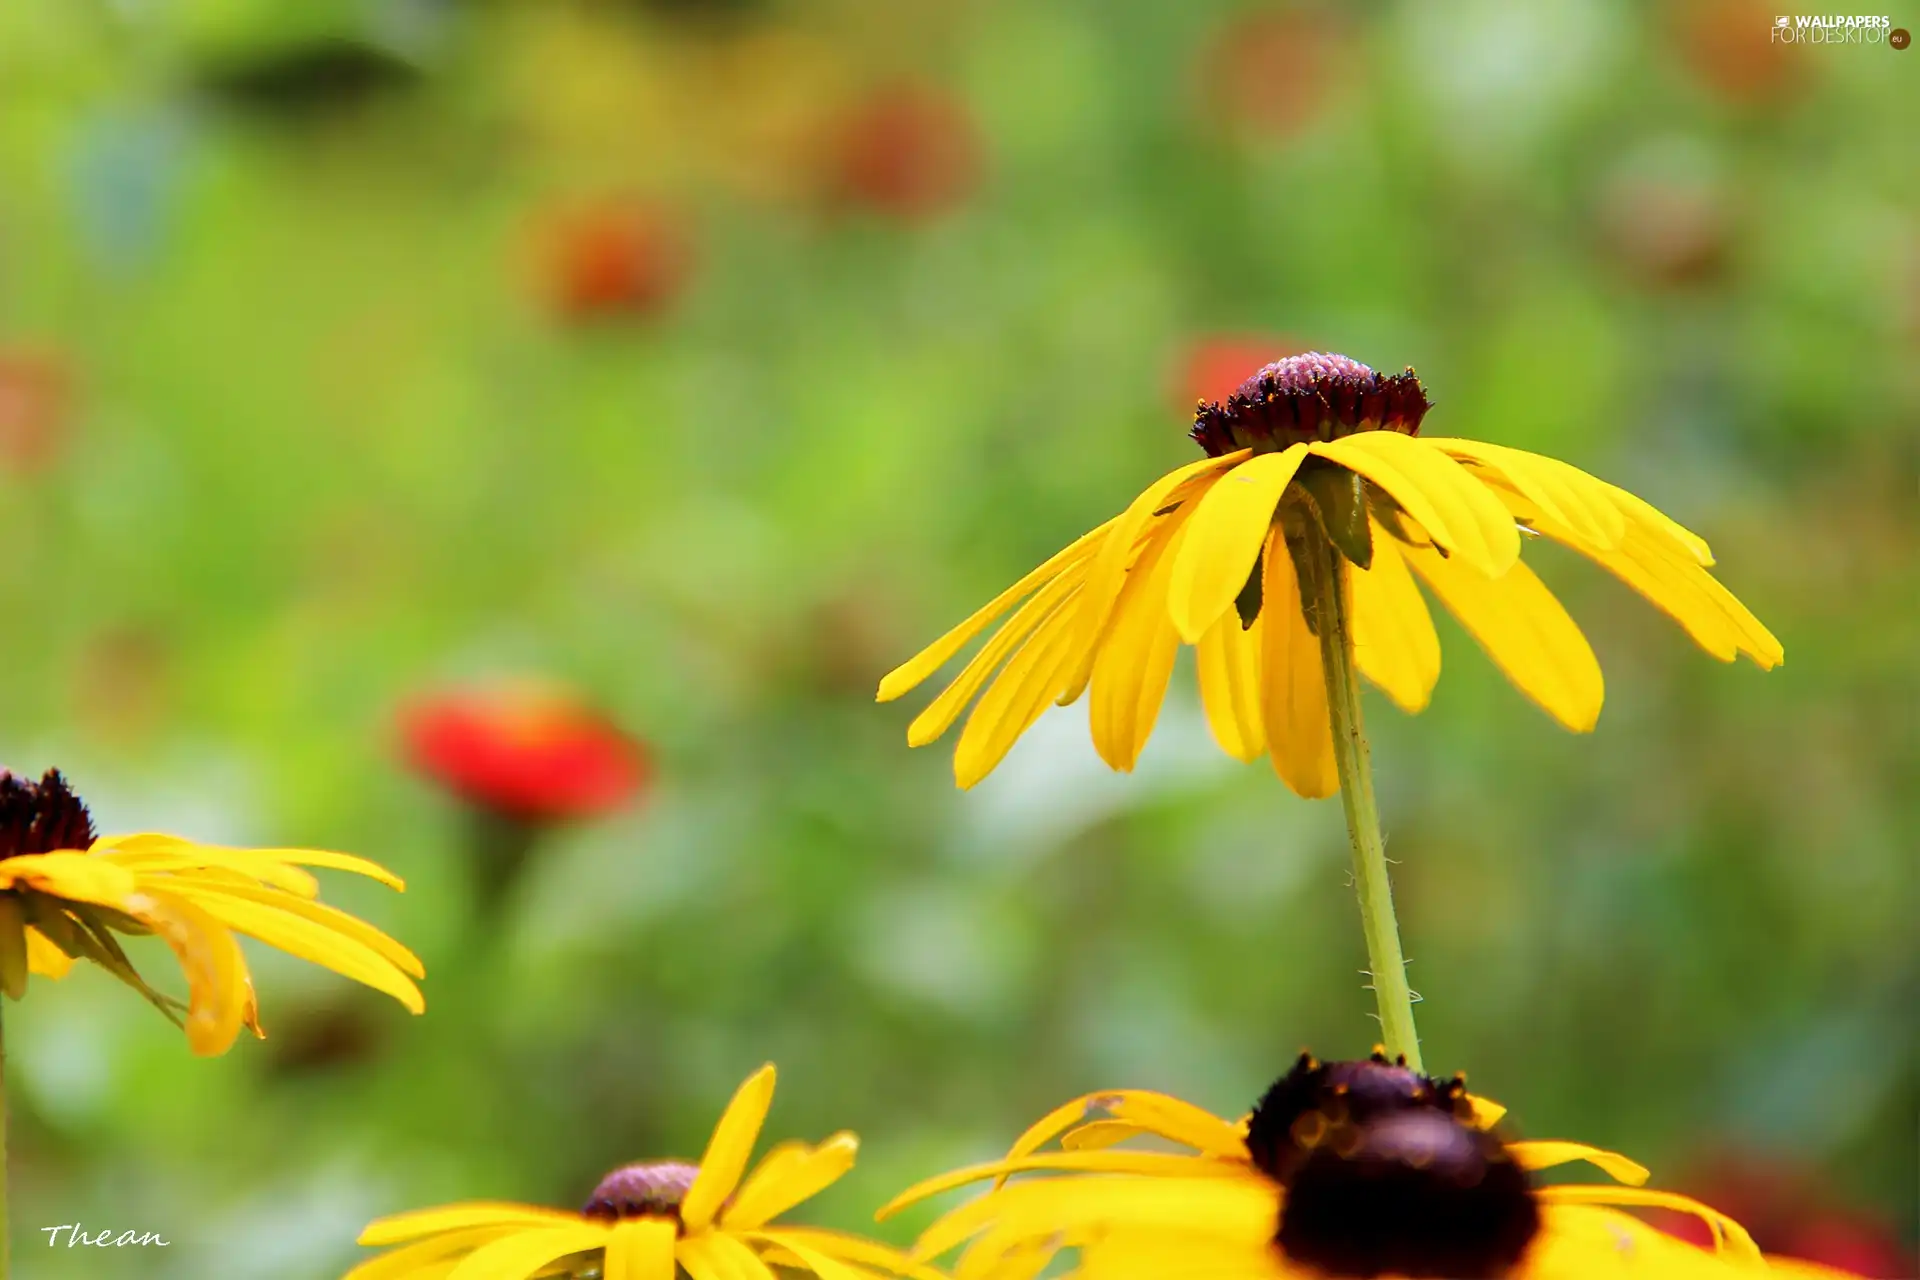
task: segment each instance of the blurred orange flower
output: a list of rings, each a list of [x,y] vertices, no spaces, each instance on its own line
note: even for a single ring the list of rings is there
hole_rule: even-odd
[[[1209,115],[1230,127],[1266,137],[1283,137],[1296,133],[1314,120],[1337,76],[1345,34],[1342,24],[1328,13],[1311,10],[1259,10],[1238,14],[1219,28],[1201,51],[1196,70],[1200,95]]]
[[[652,772],[644,748],[601,714],[562,690],[547,684],[511,683],[447,692],[420,699],[402,710],[401,727],[405,755],[414,769],[477,808],[522,822],[539,822],[591,816],[622,806],[641,790]]]
[[[1885,1280],[1920,1274],[1920,1261],[1906,1252],[1892,1227],[1866,1213],[1841,1205],[1820,1172],[1778,1158],[1751,1152],[1725,1153],[1704,1163],[1680,1184],[1743,1222],[1761,1248],[1769,1254],[1809,1262],[1849,1275]],[[1706,1240],[1694,1219],[1676,1217],[1657,1222],[1663,1230],[1699,1245]]]
[[[567,207],[549,216],[539,228],[544,289],[549,303],[559,317],[577,322],[658,312],[682,293],[691,272],[691,251],[683,229],[665,209],[644,202],[608,199]]]
[[[980,147],[974,124],[961,103],[951,93],[931,85],[902,82],[881,87],[850,105],[835,127],[828,151],[828,193],[835,201],[908,220],[923,220],[948,211],[962,201],[976,186],[980,168]]]
[[[1183,413],[1191,412],[1197,402],[1224,402],[1246,379],[1247,371],[1306,350],[1303,345],[1284,337],[1246,333],[1206,336],[1192,341],[1185,350],[1177,374],[1177,409]]]
[[[57,451],[71,418],[73,399],[72,377],[64,361],[49,351],[18,349],[0,352],[0,462],[17,471],[32,471],[50,461]]]

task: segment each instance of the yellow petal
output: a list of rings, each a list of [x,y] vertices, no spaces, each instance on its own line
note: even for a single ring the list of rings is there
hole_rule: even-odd
[[[90,851],[97,855],[169,855],[212,866],[226,865],[274,884],[274,872],[292,869],[300,877],[299,867],[306,866],[345,871],[372,879],[401,892],[406,882],[379,864],[357,856],[333,851],[298,848],[240,848],[206,845],[162,833],[141,833],[106,837],[96,840]]]
[[[391,996],[414,1014],[424,1012],[424,1000],[416,985],[390,960],[350,934],[334,929],[327,918],[312,919],[285,908],[302,901],[288,896],[286,903],[259,902],[189,884],[178,893],[223,924],[297,957],[319,965]]]
[[[416,1241],[359,1264],[344,1276],[341,1280],[407,1280],[451,1270],[457,1259],[476,1248],[502,1238],[516,1230],[511,1226],[472,1227]]]
[[[1169,532],[1167,517],[1177,514],[1184,519],[1226,471],[1248,455],[1245,450],[1235,454],[1194,463],[1166,475],[1137,498],[1120,520],[1113,539],[1104,546],[1089,571],[1088,601],[1081,620],[1085,631],[1079,653],[1057,695],[1061,706],[1076,700],[1091,677],[1092,664],[1098,648],[1111,623],[1112,611],[1127,572],[1148,548],[1164,541]]]
[[[1280,453],[1255,456],[1222,475],[1196,505],[1185,544],[1173,561],[1166,608],[1183,641],[1194,644],[1234,602],[1254,568],[1281,497],[1308,453],[1305,445],[1292,445]]]
[[[1394,540],[1378,522],[1372,524],[1373,562],[1368,571],[1349,566],[1354,654],[1359,670],[1406,712],[1413,715],[1426,707],[1441,670],[1440,645],[1428,609]]]
[[[675,1280],[676,1226],[671,1220],[642,1218],[623,1220],[613,1226],[605,1244],[603,1280]]]
[[[940,1274],[930,1268],[916,1264],[904,1253],[885,1245],[843,1232],[817,1228],[783,1226],[758,1232],[759,1238],[775,1246],[791,1242],[816,1252],[860,1266],[924,1280],[945,1280]]]
[[[1130,773],[1159,715],[1180,643],[1166,608],[1169,576],[1191,527],[1184,508],[1165,517],[1167,533],[1148,548],[1130,570],[1091,669],[1093,696],[1090,705],[1091,735],[1097,751],[1111,768]]]
[[[1225,752],[1246,763],[1255,760],[1266,749],[1266,731],[1262,716],[1259,630],[1243,627],[1237,610],[1228,610],[1216,619],[1197,645],[1197,672],[1203,703],[1214,738]]]
[[[1061,1149],[1068,1151],[1103,1150],[1132,1138],[1147,1135],[1150,1131],[1140,1124],[1114,1119],[1089,1121],[1068,1131],[1060,1136]]]
[[[799,1262],[801,1268],[811,1271],[825,1280],[870,1280],[863,1272],[816,1248],[793,1233],[775,1230],[743,1232],[750,1239],[763,1240],[776,1245]]]
[[[876,1219],[883,1219],[918,1201],[970,1183],[1019,1172],[1044,1171],[1182,1176],[1201,1179],[1243,1176],[1249,1167],[1244,1161],[1228,1162],[1202,1156],[1142,1151],[1120,1151],[1102,1150],[1027,1154],[1021,1157],[968,1166],[923,1181],[905,1190],[877,1211]],[[1014,1188],[1003,1188],[991,1194],[1000,1195]]]
[[[1048,706],[1068,678],[1080,654],[1076,646],[1085,634],[1084,615],[1088,599],[1085,590],[1048,618],[1022,646],[974,706],[956,746],[954,762],[955,781],[962,790],[974,786],[997,765],[1018,738]]]
[[[1090,612],[1088,618],[1089,627],[1096,633],[1104,627],[1106,616],[1119,593],[1136,539],[1164,506],[1177,488],[1193,477],[1213,477],[1217,486],[1217,474],[1226,472],[1247,457],[1246,451],[1217,458],[1209,458],[1178,468],[1157,480],[1136,498],[1115,524],[1114,535],[1102,546],[1089,575]],[[1204,506],[1206,496],[1197,499]]]
[[[1010,1148],[1005,1159],[1012,1162],[1032,1153],[1069,1129],[1081,1123],[1104,1095],[1090,1094],[1066,1102],[1055,1108],[1020,1134]],[[1004,1183],[1006,1174],[995,1178],[995,1187]]]
[[[779,1280],[773,1270],[740,1241],[728,1235],[717,1233],[706,1233],[681,1239],[675,1249],[676,1259],[692,1280]]]
[[[1507,1108],[1501,1104],[1477,1095],[1467,1094],[1466,1099],[1471,1111],[1471,1123],[1476,1127],[1483,1130],[1492,1129],[1507,1113]]]
[[[583,1223],[579,1215],[546,1208],[507,1202],[478,1201],[461,1203],[405,1212],[380,1218],[369,1224],[358,1237],[357,1243],[371,1247],[384,1247],[446,1232],[455,1232],[478,1228],[528,1227],[535,1228]]]
[[[1583,733],[1593,728],[1604,700],[1604,685],[1600,667],[1582,633],[1551,593],[1523,563],[1516,562],[1503,576],[1493,581],[1427,547],[1403,548],[1409,562],[1515,685],[1570,730]]]
[[[728,1229],[759,1227],[794,1206],[814,1196],[839,1179],[854,1164],[859,1142],[854,1134],[841,1131],[815,1148],[802,1148],[797,1156],[784,1158],[776,1165],[772,1156],[750,1175],[721,1216],[721,1224]]]
[[[1255,624],[1261,635],[1261,663],[1264,717],[1269,755],[1275,771],[1290,788],[1304,798],[1323,798],[1337,793],[1338,783],[1319,641],[1305,625],[1299,583],[1282,531],[1276,527],[1270,533],[1266,552],[1262,610]]]
[[[134,876],[123,868],[73,851],[22,855],[0,860],[0,890],[23,885],[53,897],[120,908],[138,886]]]
[[[67,975],[74,961],[36,928],[30,926],[24,931],[29,971],[57,981]]]
[[[1622,1155],[1577,1143],[1564,1141],[1519,1141],[1508,1144],[1508,1149],[1522,1168],[1534,1171],[1576,1161],[1585,1161],[1599,1168],[1620,1182],[1634,1186],[1643,1185],[1651,1175],[1646,1168]]]
[[[199,901],[211,897],[237,898],[301,917],[358,943],[410,977],[424,978],[424,968],[417,956],[399,942],[368,923],[335,908],[271,888],[248,884],[201,880],[189,875],[170,877],[164,889]]]
[[[1083,585],[1085,564],[1069,568],[1025,602],[959,674],[909,726],[907,737],[910,747],[924,746],[944,734],[994,673],[1034,629],[1071,600]]]
[[[921,652],[884,677],[877,692],[876,701],[885,702],[896,699],[920,684],[1012,605],[1071,566],[1090,558],[1114,528],[1118,518],[1107,522],[1080,538],[1039,566]]]
[[[1151,1133],[1218,1158],[1245,1162],[1248,1158],[1244,1136],[1236,1126],[1199,1107],[1172,1096],[1151,1091],[1123,1090],[1104,1096],[1105,1109],[1115,1118],[1136,1124]]]
[[[1653,534],[1660,540],[1676,545],[1700,566],[1711,566],[1715,562],[1710,547],[1704,539],[1631,492],[1602,481],[1596,481],[1628,520]]]
[[[189,984],[189,1009],[184,1025],[192,1052],[202,1057],[224,1053],[232,1044],[244,1022],[250,994],[245,963],[231,931],[195,904],[168,895],[142,892],[129,899],[126,910],[154,930],[173,951]]]
[[[713,1222],[717,1212],[738,1185],[770,1107],[776,1083],[776,1070],[770,1062],[751,1075],[737,1090],[715,1128],[696,1177],[681,1204],[681,1218],[691,1233],[707,1229]]]
[[[1429,444],[1458,459],[1467,460],[1497,473],[1551,518],[1576,531],[1583,538],[1603,548],[1616,546],[1624,531],[1626,520],[1608,485],[1557,459],[1488,443],[1464,439],[1426,438]]]
[[[1433,540],[1488,577],[1499,577],[1519,558],[1519,533],[1511,514],[1480,479],[1429,442],[1390,431],[1372,431],[1309,446],[1312,451],[1340,463],[1378,485],[1426,529]]]
[[[1639,1187],[1579,1184],[1562,1184],[1535,1189],[1543,1205],[1597,1205],[1663,1208],[1691,1215],[1706,1223],[1714,1233],[1717,1250],[1741,1258],[1759,1261],[1760,1255],[1749,1234],[1733,1219],[1696,1201],[1675,1193]]]
[[[447,1275],[447,1280],[525,1280],[550,1263],[569,1255],[597,1249],[606,1242],[611,1232],[606,1225],[576,1221],[570,1225],[535,1229],[511,1235],[478,1247]]]

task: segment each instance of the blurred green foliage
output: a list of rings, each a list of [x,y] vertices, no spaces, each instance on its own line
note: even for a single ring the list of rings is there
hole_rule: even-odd
[[[1836,1199],[1916,1232],[1915,702],[1920,180],[1912,163],[1920,56],[1879,47],[1770,48],[1767,12],[1737,4],[1385,5],[1249,16],[1222,5],[1076,0],[1018,4],[223,3],[21,0],[0,8],[0,338],[18,388],[0,445],[5,759],[66,769],[109,829],[350,848],[405,874],[405,897],[336,882],[328,893],[417,947],[429,966],[427,1018],[256,948],[268,1040],[207,1063],[110,981],[83,973],[6,1011],[16,1254],[26,1277],[331,1277],[369,1216],[441,1200],[516,1197],[571,1205],[613,1164],[697,1150],[734,1084],[766,1058],[783,1070],[769,1136],[864,1135],[863,1163],[808,1213],[850,1227],[908,1180],[991,1150],[1065,1096],[1120,1084],[1165,1088],[1235,1115],[1302,1046],[1352,1056],[1373,1040],[1339,815],[1214,750],[1184,674],[1136,777],[1106,775],[1077,708],[1051,712],[975,793],[952,790],[945,747],[905,749],[905,707],[870,705],[881,673],[1189,454],[1182,360],[1208,334],[1254,334],[1420,371],[1438,403],[1429,428],[1550,452],[1642,494],[1713,541],[1723,578],[1784,640],[1783,670],[1722,667],[1592,566],[1530,552],[1595,642],[1612,694],[1594,736],[1563,735],[1443,621],[1447,671],[1425,716],[1368,705],[1427,1060],[1511,1105],[1522,1129],[1625,1149],[1670,1180],[1718,1149],[1803,1168]],[[658,750],[661,779],[630,816],[555,833],[502,922],[473,921],[457,811],[394,761],[392,708],[422,687],[497,671],[571,679]],[[978,132],[956,205],[906,216],[832,196],[816,141],[847,102],[901,77],[944,88]],[[672,210],[691,243],[685,285],[640,315],[591,318],[555,309],[543,229],[559,207],[616,195]],[[169,1250],[46,1251],[41,1225],[159,1230]]]

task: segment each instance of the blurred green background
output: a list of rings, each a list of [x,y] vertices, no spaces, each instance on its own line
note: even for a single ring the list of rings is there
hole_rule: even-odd
[[[1444,679],[1419,719],[1368,700],[1427,1061],[1510,1105],[1522,1131],[1621,1148],[1695,1191],[1728,1163],[1777,1181],[1793,1211],[1912,1250],[1920,1195],[1916,1003],[1916,442],[1920,440],[1920,52],[1768,44],[1772,10],[1730,1],[1247,8],[1128,0],[889,2],[18,0],[0,7],[0,744],[15,769],[64,768],[107,828],[361,851],[409,878],[405,896],[332,878],[326,894],[413,944],[430,970],[424,1020],[315,969],[252,947],[269,1039],[210,1062],[110,979],[83,972],[6,1010],[16,1260],[27,1277],[334,1277],[370,1216],[452,1199],[576,1202],[615,1164],[698,1150],[732,1087],[767,1058],[783,1071],[770,1136],[864,1135],[861,1165],[797,1218],[853,1227],[908,1181],[991,1151],[1066,1096],[1121,1085],[1164,1088],[1235,1116],[1299,1050],[1363,1055],[1374,1035],[1339,812],[1217,752],[1183,674],[1136,776],[1109,776],[1087,743],[1084,707],[1051,711],[985,785],[956,793],[946,745],[907,750],[908,705],[872,706],[877,677],[1179,461],[1200,366],[1319,347],[1422,374],[1437,404],[1430,428],[1545,451],[1635,490],[1713,541],[1723,578],[1784,640],[1785,668],[1722,667],[1604,573],[1543,546],[1528,553],[1593,638],[1611,689],[1595,735],[1561,733],[1443,619]],[[569,680],[654,750],[658,777],[630,811],[553,832],[499,919],[476,919],[458,806],[398,761],[394,708],[447,682],[523,673]],[[48,1250],[38,1228],[72,1222],[161,1232],[168,1250]]]

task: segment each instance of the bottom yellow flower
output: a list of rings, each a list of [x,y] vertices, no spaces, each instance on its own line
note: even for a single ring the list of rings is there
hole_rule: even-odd
[[[359,1237],[363,1246],[399,1246],[355,1268],[345,1280],[524,1280],[567,1277],[583,1280],[672,1280],[681,1272],[695,1280],[775,1280],[777,1267],[813,1273],[825,1280],[867,1280],[876,1272],[941,1280],[938,1272],[914,1263],[898,1251],[860,1237],[822,1229],[768,1225],[772,1219],[831,1185],[854,1164],[858,1141],[852,1133],[837,1133],[816,1146],[798,1142],[780,1143],[749,1174],[746,1169],[775,1090],[775,1068],[767,1064],[741,1085],[717,1125],[698,1166],[666,1161],[630,1165],[607,1175],[580,1213],[505,1203],[477,1202],[406,1213],[374,1221]]]
[[[945,1215],[924,1233],[914,1256],[928,1260],[963,1244],[956,1280],[1033,1280],[1064,1249],[1076,1250],[1083,1280],[1274,1280],[1337,1276],[1461,1280],[1731,1279],[1766,1272],[1766,1263],[1742,1227],[1684,1196],[1643,1188],[1648,1171],[1622,1156],[1571,1142],[1504,1141],[1495,1128],[1503,1109],[1467,1094],[1461,1076],[1445,1083],[1417,1074],[1377,1053],[1369,1061],[1322,1064],[1305,1055],[1242,1121],[1232,1123],[1170,1096],[1136,1090],[1089,1095],[1055,1110],[1022,1135],[1004,1160],[954,1172],[915,1186],[881,1211],[881,1215],[948,1189],[991,1178],[990,1191]],[[1620,1209],[1653,1205],[1697,1215],[1711,1227],[1716,1247],[1707,1251],[1666,1235]],[[1592,1164],[1622,1184],[1533,1186],[1530,1172],[1577,1161]],[[1192,1153],[1132,1149],[1118,1145],[1140,1135],[1178,1144]],[[1012,1175],[1036,1172],[1064,1175],[1007,1181]]]

